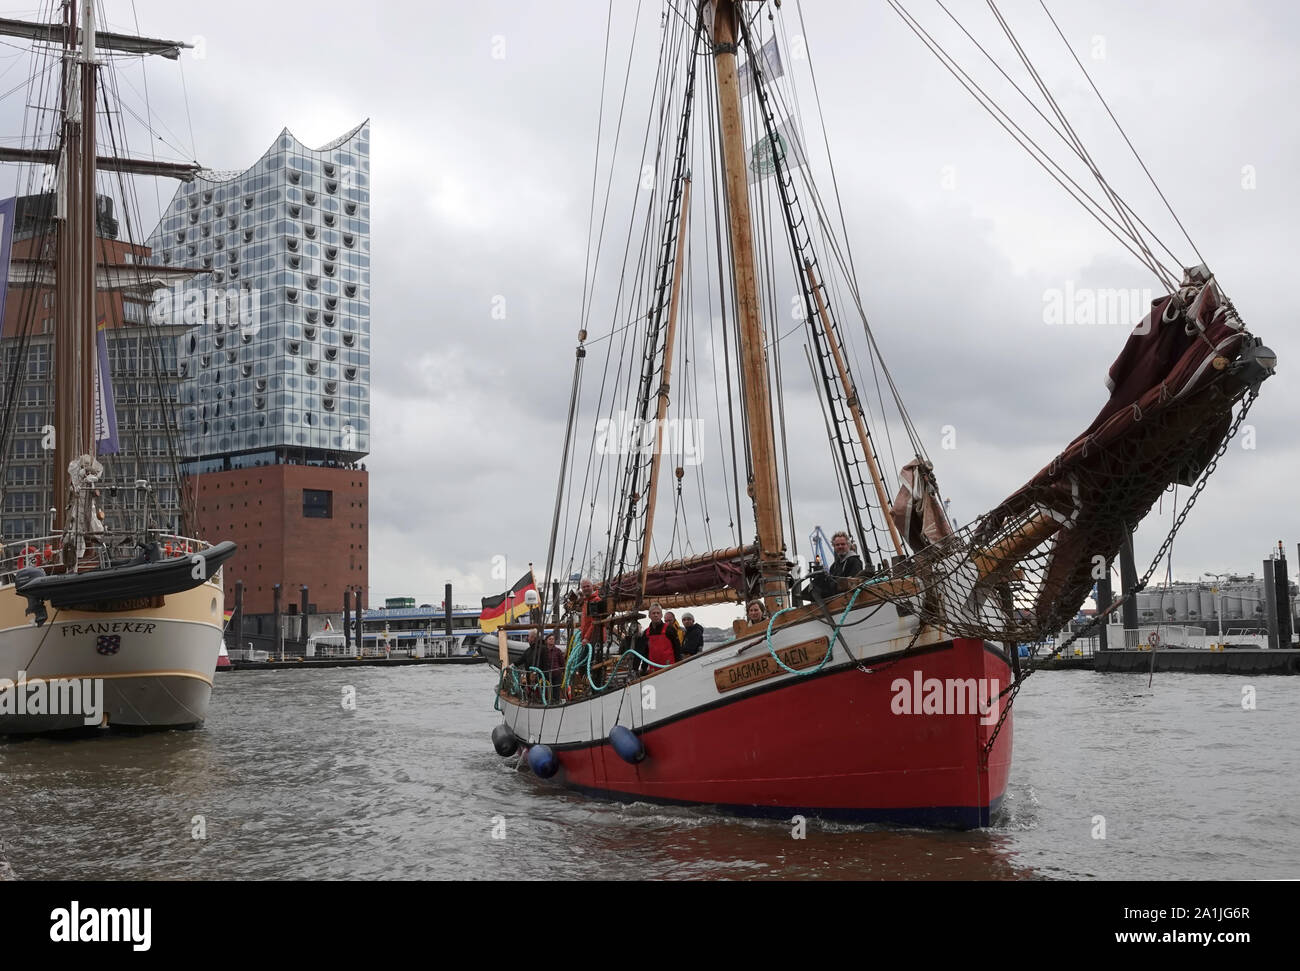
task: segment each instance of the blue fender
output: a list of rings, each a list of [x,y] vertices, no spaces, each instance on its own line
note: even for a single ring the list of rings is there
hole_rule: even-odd
[[[646,756],[646,751],[641,739],[625,726],[617,725],[611,731],[609,737],[610,744],[621,759],[630,764],[637,764],[643,761]]]
[[[552,749],[543,743],[531,747],[528,752],[527,761],[534,774],[541,778],[547,779],[553,777],[560,766]]]

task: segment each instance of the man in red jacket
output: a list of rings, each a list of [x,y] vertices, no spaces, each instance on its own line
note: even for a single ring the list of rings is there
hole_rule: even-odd
[[[675,663],[681,659],[681,642],[674,628],[664,624],[662,607],[657,602],[649,608],[650,622],[646,630],[638,639],[638,651],[652,663],[651,670],[656,670]]]

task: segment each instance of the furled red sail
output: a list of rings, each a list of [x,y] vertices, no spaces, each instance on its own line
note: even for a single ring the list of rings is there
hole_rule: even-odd
[[[1274,371],[1275,356],[1248,333],[1206,269],[1189,270],[1179,290],[1154,302],[1149,314],[1135,329],[1108,373],[1109,398],[1089,427],[1025,485],[980,519],[951,535],[944,535],[928,466],[914,462],[903,470],[903,487],[890,512],[916,553],[892,567],[895,575],[914,578],[923,593],[919,598],[881,593],[928,624],[960,636],[1007,642],[1037,639],[1058,630],[1074,616],[1131,531],[1171,483],[1195,484],[1232,431],[1236,404]],[[935,502],[927,523],[927,503]]]
[[[750,578],[747,574],[746,559],[755,556],[755,548],[751,546],[746,548],[738,547],[662,562],[651,567],[647,572],[646,585],[646,598],[728,591],[742,591],[729,594],[725,599],[737,599],[749,588]],[[628,572],[610,579],[602,589],[605,595],[620,600],[635,599],[640,591],[640,572]]]
[[[1171,483],[1193,484],[1228,435],[1234,406],[1251,381],[1244,362],[1237,362],[1250,337],[1206,270],[1192,270],[1180,291],[1155,301],[1148,316],[1137,326],[1108,373],[1111,396],[1090,426],[1044,469],[981,520],[971,539],[975,548],[992,542],[1013,520],[1020,523],[1015,554],[980,566],[983,579],[1023,580],[1036,631],[1049,632],[1072,618],[1091,590],[1099,564],[1110,564],[1128,533]],[[1256,382],[1272,371],[1269,365],[1253,375]]]

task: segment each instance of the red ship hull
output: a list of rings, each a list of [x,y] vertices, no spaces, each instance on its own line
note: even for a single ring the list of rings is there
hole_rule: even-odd
[[[1004,653],[978,640],[959,639],[921,651],[879,661],[869,670],[849,666],[795,680],[688,713],[638,732],[647,755],[639,764],[624,762],[608,741],[554,746],[560,783],[595,794],[631,801],[717,805],[737,814],[775,816],[803,814],[826,818],[959,828],[986,826],[1005,793],[1011,763],[1012,719],[1007,717],[985,761],[983,755],[1006,699],[995,701],[991,713],[919,713],[920,699],[911,689],[931,682],[976,679],[992,686],[994,697],[1011,682],[1012,674]]]

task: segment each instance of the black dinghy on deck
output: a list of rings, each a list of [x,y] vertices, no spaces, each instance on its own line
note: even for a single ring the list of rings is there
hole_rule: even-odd
[[[178,556],[81,573],[48,575],[40,567],[30,567],[18,572],[14,590],[29,601],[28,613],[35,613],[38,626],[45,622],[44,605],[62,608],[155,597],[184,592],[202,584],[237,551],[237,545],[228,540],[205,549]]]

